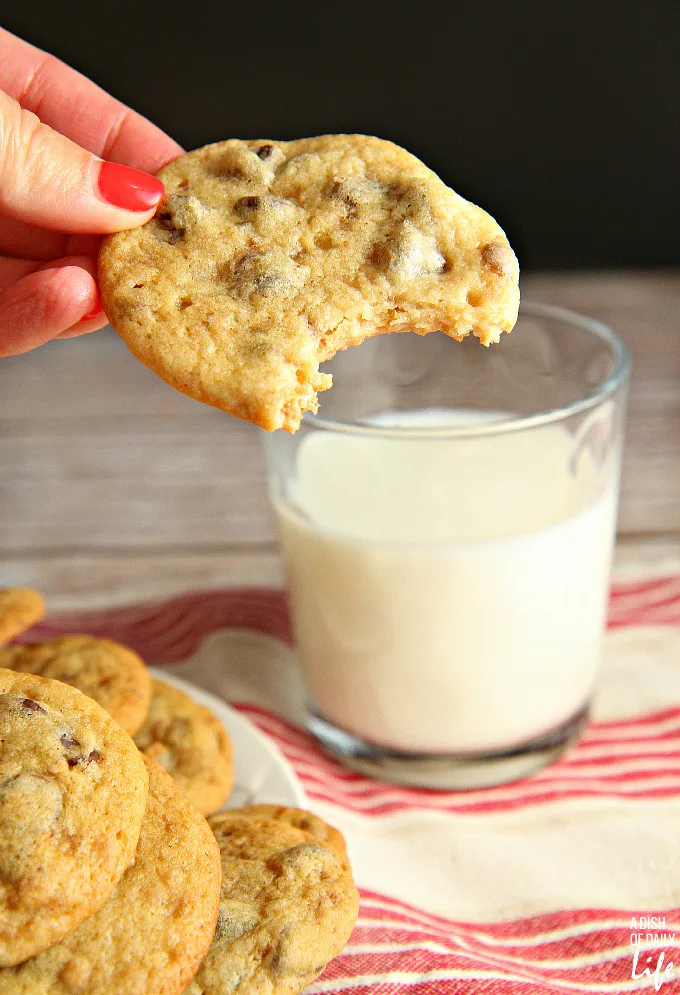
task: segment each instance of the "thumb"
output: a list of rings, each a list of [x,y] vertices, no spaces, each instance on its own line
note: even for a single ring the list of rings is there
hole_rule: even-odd
[[[42,228],[54,229],[62,232],[103,234],[136,227],[148,221],[164,192],[162,181],[144,172],[100,159],[42,123],[5,93],[0,90],[0,213]]]

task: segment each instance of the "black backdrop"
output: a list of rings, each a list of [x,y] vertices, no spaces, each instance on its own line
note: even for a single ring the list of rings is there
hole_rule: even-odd
[[[360,131],[391,138],[420,156],[459,192],[490,210],[505,227],[525,267],[680,265],[680,114],[680,3],[676,0],[600,0],[448,2],[362,3],[300,5],[252,0],[186,0],[181,4],[109,4],[88,10],[67,0],[37,3],[0,0],[0,22],[15,33],[63,58],[159,124],[188,148],[230,136],[289,138],[325,132]]]

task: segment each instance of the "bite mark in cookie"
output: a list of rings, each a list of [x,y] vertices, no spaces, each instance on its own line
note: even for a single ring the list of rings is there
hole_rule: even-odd
[[[268,429],[296,430],[304,412],[318,410],[316,392],[330,387],[330,376],[319,371],[319,364],[369,336],[391,331],[444,332],[458,340],[471,333],[488,345],[516,322],[519,297],[517,262],[500,227],[486,213],[457,195],[415,157],[389,142],[365,136],[330,135],[290,142],[229,140],[186,154],[160,171],[167,193],[154,218],[142,228],[106,237],[100,255],[99,277],[105,310],[114,327],[143,362],[179,390]]]

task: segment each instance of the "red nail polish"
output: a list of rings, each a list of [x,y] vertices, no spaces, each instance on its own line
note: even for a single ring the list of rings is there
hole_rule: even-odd
[[[79,322],[84,322],[99,317],[103,312],[103,306],[99,294],[97,294],[97,302],[91,312],[83,316],[79,320]]]
[[[162,182],[150,174],[115,163],[103,161],[100,167],[98,181],[99,191],[103,199],[116,207],[131,211],[148,211],[155,208],[163,195],[164,189]]]

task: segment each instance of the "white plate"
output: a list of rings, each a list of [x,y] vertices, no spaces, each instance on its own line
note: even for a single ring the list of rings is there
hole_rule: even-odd
[[[307,808],[307,800],[303,787],[289,764],[274,744],[252,725],[250,721],[230,707],[225,701],[200,688],[161,669],[151,668],[152,677],[174,686],[185,693],[195,701],[211,710],[226,728],[233,745],[235,784],[225,808],[239,807],[244,805],[269,803],[284,806]]]

